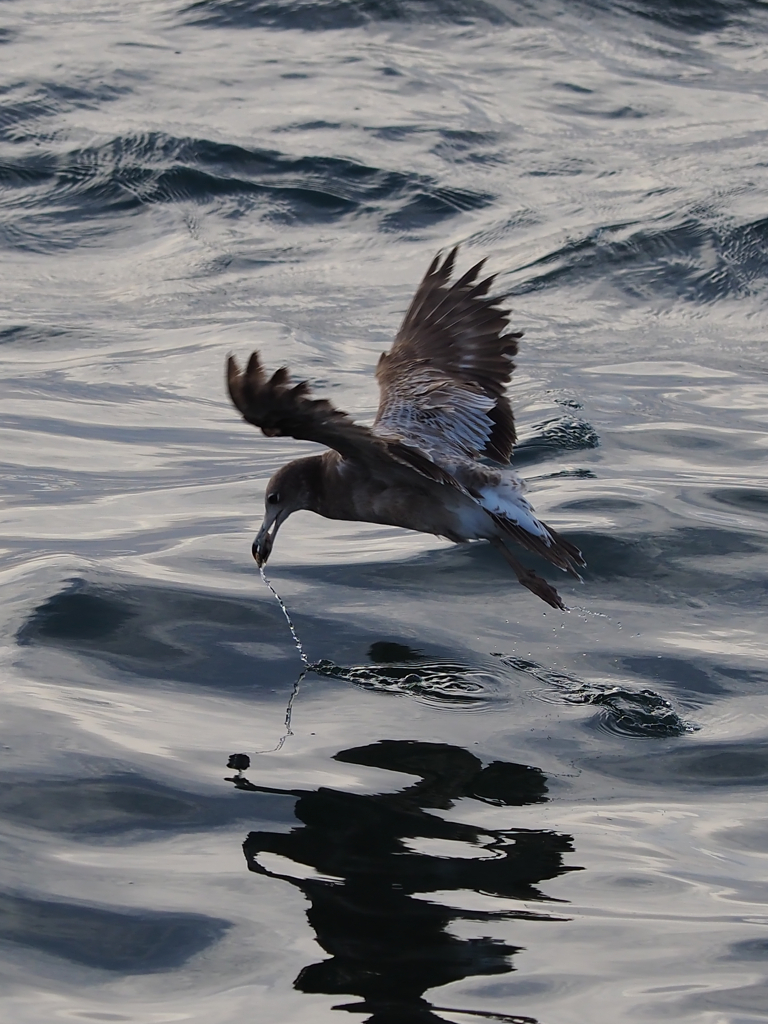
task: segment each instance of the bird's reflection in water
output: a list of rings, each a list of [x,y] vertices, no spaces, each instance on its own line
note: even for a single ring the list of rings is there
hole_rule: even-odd
[[[361,795],[325,788],[314,790],[280,790],[254,785],[240,774],[230,780],[241,790],[296,796],[295,816],[302,824],[285,833],[251,831],[243,845],[248,865],[253,872],[285,879],[300,888],[311,904],[307,917],[329,959],[304,967],[293,984],[303,992],[358,995],[363,1001],[336,1008],[369,1013],[368,1024],[424,1024],[446,1020],[423,996],[425,991],[470,976],[510,972],[512,956],[521,948],[490,937],[462,938],[448,931],[453,921],[507,919],[547,920],[552,917],[541,904],[553,902],[537,888],[538,883],[576,868],[564,866],[562,856],[572,850],[572,837],[549,830],[489,829],[444,819],[430,810],[446,810],[463,797],[511,808],[546,801],[546,778],[538,768],[497,761],[486,766],[467,750],[447,744],[406,741],[383,741],[337,753],[336,761],[377,767],[416,776],[421,780],[395,793]],[[506,907],[495,910],[463,910],[443,905],[434,893],[470,890],[488,897],[539,904],[541,909]],[[281,873],[268,854],[276,854],[314,870],[310,878]],[[511,1022],[533,1018],[469,1010],[469,1015]],[[246,755],[233,755],[228,766],[242,770],[249,764]],[[295,875],[310,873],[300,867]]]

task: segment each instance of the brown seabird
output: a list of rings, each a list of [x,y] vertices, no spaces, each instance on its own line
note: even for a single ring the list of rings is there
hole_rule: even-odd
[[[438,254],[419,286],[390,351],[380,356],[376,372],[380,390],[380,405],[372,427],[357,424],[327,401],[311,399],[307,382],[293,385],[284,366],[268,378],[255,351],[243,373],[231,356],[227,369],[228,393],[245,420],[259,427],[266,436],[288,436],[325,445],[329,451],[289,462],[273,475],[266,488],[264,521],[251,549],[260,567],[268,560],[278,529],[291,513],[304,508],[331,519],[392,525],[445,537],[455,543],[485,538],[503,554],[520,583],[553,607],[565,608],[555,588],[516,560],[503,541],[513,540],[578,578],[576,567],[585,564],[579,549],[537,518],[523,494],[523,482],[508,466],[516,436],[513,414],[506,393],[522,333],[507,331],[509,311],[500,307],[501,297],[487,297],[495,275],[477,281],[484,259],[450,285],[457,251],[455,247],[441,263]]]

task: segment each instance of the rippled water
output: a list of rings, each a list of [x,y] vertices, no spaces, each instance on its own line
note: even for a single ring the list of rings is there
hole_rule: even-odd
[[[0,1015],[7,1022],[93,1021],[468,1022],[701,1021],[732,1024],[768,1019],[768,638],[768,366],[765,305],[768,292],[768,9],[763,2],[443,0],[67,0],[0,3],[0,179],[3,743],[1,756]],[[223,394],[224,357],[260,348],[269,367],[286,363],[341,407],[370,422],[378,399],[371,372],[435,251],[461,242],[461,266],[487,255],[525,336],[511,393],[523,436],[515,457],[537,510],[585,551],[585,580],[556,579],[570,613],[553,612],[522,589],[492,549],[298,514],[282,529],[268,568],[307,653],[303,667],[282,612],[249,557],[269,473],[311,445],[266,438],[240,421]]]

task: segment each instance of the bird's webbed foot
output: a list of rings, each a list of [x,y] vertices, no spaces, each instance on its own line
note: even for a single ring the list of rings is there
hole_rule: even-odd
[[[566,611],[568,610],[554,587],[534,572],[518,562],[503,542],[499,539],[493,539],[492,543],[502,554],[515,573],[520,584],[528,589],[551,607]]]
[[[550,606],[564,611],[568,610],[562,601],[556,589],[545,580],[537,575],[531,570],[525,569],[518,577],[519,582]]]

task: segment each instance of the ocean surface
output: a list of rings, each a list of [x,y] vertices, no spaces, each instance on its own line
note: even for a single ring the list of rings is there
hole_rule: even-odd
[[[0,0],[0,522],[2,737],[0,744],[0,1019],[8,1024],[103,1022],[462,1024],[482,1020],[522,1024],[742,1024],[768,1020],[768,6],[757,0],[23,0]],[[256,349],[365,423],[379,401],[372,371],[434,254],[458,243],[460,271],[485,256],[524,336],[511,393],[522,437],[514,459],[540,515],[582,548],[588,563],[582,584],[540,564],[571,610],[556,612],[522,589],[495,551],[388,528],[296,515],[282,528],[267,568],[311,664],[305,671],[282,610],[250,558],[269,474],[314,445],[267,437],[241,421],[224,392],[224,359]]]

